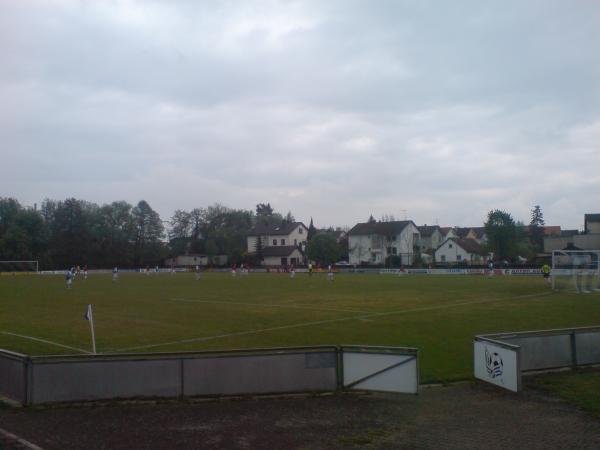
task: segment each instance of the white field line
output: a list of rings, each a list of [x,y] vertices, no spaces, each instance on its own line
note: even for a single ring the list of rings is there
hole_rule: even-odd
[[[191,303],[204,303],[226,305],[258,306],[263,307],[283,308],[304,309],[318,311],[350,312],[354,313],[369,314],[369,312],[365,311],[348,309],[334,308],[328,308],[316,307],[309,305],[278,304],[262,303],[233,302],[227,301],[203,300],[179,298],[171,298],[168,300]]]
[[[78,348],[51,341],[35,337],[24,335],[14,333],[5,331],[0,331],[1,334],[9,335],[39,342],[73,350],[83,353],[92,354],[92,352]]]
[[[2,435],[11,440],[16,442],[20,445],[30,450],[43,450],[42,448],[28,441],[1,428],[0,429],[0,435]]]
[[[551,295],[552,292],[540,294],[531,294],[520,296],[505,298],[487,299],[448,304],[414,308],[409,309],[376,313],[371,313],[363,315],[348,317],[307,322],[295,324],[272,327],[261,329],[202,337],[139,346],[124,348],[107,352],[108,353],[133,351],[184,343],[201,342],[220,339],[281,330],[313,326],[353,320],[362,320],[374,317],[378,317],[441,309],[445,309],[469,305],[496,302],[507,300],[513,300]]]

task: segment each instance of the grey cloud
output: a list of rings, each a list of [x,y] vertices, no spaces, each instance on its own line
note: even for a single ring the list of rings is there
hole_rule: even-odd
[[[597,209],[600,125],[600,62],[597,55],[600,8],[593,2],[514,2],[494,4],[471,1],[452,2],[344,1],[324,2],[201,2],[149,3],[7,2],[0,17],[0,91],[3,101],[0,105],[0,193],[32,203],[47,197],[75,196],[98,202],[146,199],[167,218],[174,209],[200,206],[217,201],[235,207],[250,208],[259,201],[269,201],[281,211],[291,209],[300,220],[313,216],[322,224],[351,224],[372,214],[401,214],[403,209],[418,222],[465,225],[480,224],[489,208],[505,208],[525,222],[533,204],[541,204],[548,222],[576,227],[583,213]]]

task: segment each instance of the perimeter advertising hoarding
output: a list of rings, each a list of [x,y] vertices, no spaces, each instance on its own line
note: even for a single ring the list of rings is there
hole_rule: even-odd
[[[513,349],[486,341],[476,340],[474,343],[474,367],[475,377],[503,388],[516,392],[520,391],[520,373],[518,361],[518,348]]]

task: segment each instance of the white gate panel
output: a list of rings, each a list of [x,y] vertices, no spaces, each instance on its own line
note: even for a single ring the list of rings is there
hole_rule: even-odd
[[[482,380],[512,391],[519,392],[521,385],[521,376],[519,364],[519,350],[518,346],[500,345],[489,341],[479,340],[474,341],[474,371],[475,377]]]
[[[344,388],[353,389],[383,391],[405,393],[417,393],[419,383],[417,354],[400,354],[357,352],[343,350],[343,382]]]

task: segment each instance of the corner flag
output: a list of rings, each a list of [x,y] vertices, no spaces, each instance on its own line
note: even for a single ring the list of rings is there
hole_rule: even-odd
[[[87,309],[84,315],[84,319],[89,321],[92,320],[92,307],[90,303],[87,307]]]
[[[90,326],[92,342],[93,353],[96,354],[96,347],[95,336],[94,325],[93,316],[92,305],[90,304],[89,303],[86,311],[84,315],[84,319],[90,322]]]

